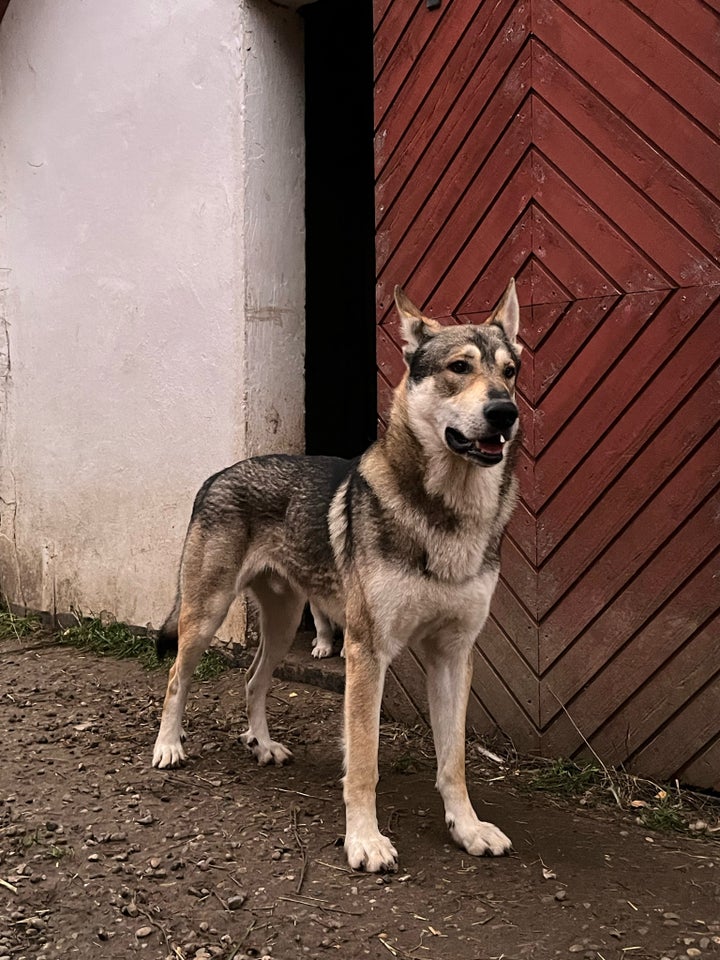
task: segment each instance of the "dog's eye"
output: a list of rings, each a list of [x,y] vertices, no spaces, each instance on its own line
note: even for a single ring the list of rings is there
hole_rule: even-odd
[[[462,374],[470,372],[471,367],[468,361],[462,360],[457,360],[452,362],[448,365],[448,369],[453,372],[458,374]]]
[[[513,364],[509,364],[505,366],[503,373],[506,379],[511,379],[515,376],[516,372],[516,368]]]

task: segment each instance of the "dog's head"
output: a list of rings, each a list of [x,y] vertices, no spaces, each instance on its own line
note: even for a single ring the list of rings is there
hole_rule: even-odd
[[[406,383],[408,416],[413,429],[427,451],[449,450],[454,454],[480,466],[491,467],[502,461],[506,444],[514,438],[518,428],[518,410],[514,399],[521,349],[517,342],[519,308],[514,281],[511,280],[502,299],[486,322],[477,325],[445,326],[422,315],[399,286],[395,290],[395,301],[402,323],[402,331],[405,342],[404,355],[408,368]]]

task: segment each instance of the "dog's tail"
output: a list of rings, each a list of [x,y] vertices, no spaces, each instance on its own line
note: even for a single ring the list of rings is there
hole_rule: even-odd
[[[178,624],[181,602],[181,595],[179,587],[176,599],[172,610],[159,630],[157,634],[156,643],[156,651],[158,659],[162,659],[168,656],[173,656],[177,653],[178,647]]]

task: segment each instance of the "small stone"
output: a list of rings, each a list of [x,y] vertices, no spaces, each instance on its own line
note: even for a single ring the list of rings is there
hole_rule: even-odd
[[[706,950],[710,947],[711,941],[709,937],[703,937],[699,940],[698,945],[702,950]]]
[[[246,895],[237,895],[230,897],[227,901],[227,906],[229,910],[234,911],[239,910],[243,906],[247,899]]]
[[[682,918],[676,913],[667,911],[662,915],[665,920],[671,920],[678,921]]]
[[[555,893],[554,897],[556,901],[563,901],[567,899],[567,892],[562,889]]]
[[[139,939],[143,939],[149,937],[152,933],[154,929],[150,926],[142,926],[136,930],[135,936]]]
[[[695,947],[687,947],[686,953],[688,957],[702,957],[702,952],[699,948]]]
[[[585,947],[583,944],[575,943],[569,947],[569,953],[581,953],[585,951]]]

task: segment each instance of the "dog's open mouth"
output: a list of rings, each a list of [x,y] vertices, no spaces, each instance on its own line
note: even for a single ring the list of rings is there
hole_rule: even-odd
[[[494,465],[502,461],[504,446],[507,440],[503,435],[498,433],[474,439],[469,438],[454,428],[447,427],[445,431],[445,439],[448,447],[455,453],[466,457],[482,465]]]

